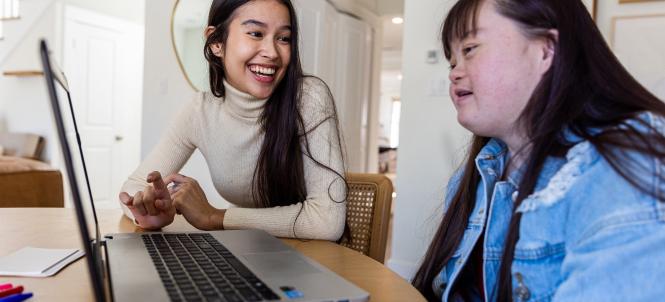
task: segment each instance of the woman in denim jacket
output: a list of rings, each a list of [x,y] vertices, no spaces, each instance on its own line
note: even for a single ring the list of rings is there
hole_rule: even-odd
[[[630,76],[612,53],[580,0],[460,0],[450,11],[443,26],[442,39],[445,55],[451,64],[450,91],[459,122],[475,134],[466,161],[449,183],[444,218],[412,283],[430,300],[451,301],[653,301],[665,299],[665,121],[665,105]]]

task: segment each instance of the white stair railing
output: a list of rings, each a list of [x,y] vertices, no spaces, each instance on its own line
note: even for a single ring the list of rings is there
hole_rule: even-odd
[[[5,20],[17,19],[20,17],[19,10],[19,0],[0,0],[0,21]]]
[[[7,18],[10,20],[0,21],[0,49],[0,66],[2,66],[7,58],[20,43],[25,35],[28,34],[40,18],[46,13],[47,9],[53,5],[56,0],[24,0],[20,2],[20,18]],[[0,0],[0,5],[4,5],[0,12],[4,15],[5,8],[4,6],[5,1],[19,1],[15,0]],[[11,9],[15,11],[19,8],[17,6]]]

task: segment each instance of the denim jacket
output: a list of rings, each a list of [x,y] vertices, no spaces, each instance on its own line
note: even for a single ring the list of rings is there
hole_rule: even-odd
[[[654,189],[656,198],[637,189],[616,172],[588,141],[580,141],[569,150],[564,158],[551,157],[546,160],[534,191],[524,200],[517,210],[522,213],[518,239],[511,268],[514,301],[665,301],[665,184],[661,181],[665,168],[665,159],[633,154],[639,163],[653,172],[648,175],[640,175],[639,181]],[[474,161],[482,179],[477,189],[477,200],[461,242],[451,259],[433,281],[432,287],[442,301],[458,301],[459,297],[451,296],[451,289],[471,255],[474,246],[484,231],[483,254],[483,282],[486,302],[497,300],[498,273],[508,227],[519,188],[520,169],[501,182],[501,174],[508,159],[507,147],[495,138],[485,145]],[[639,115],[660,132],[665,134],[665,121],[648,114]],[[459,172],[449,181],[447,203],[457,189],[461,176]]]

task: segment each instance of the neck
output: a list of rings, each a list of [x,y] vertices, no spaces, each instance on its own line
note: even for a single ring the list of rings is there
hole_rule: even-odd
[[[225,98],[230,110],[236,114],[244,118],[257,119],[262,113],[267,99],[259,99],[247,93],[241,91],[224,80],[225,94]]]
[[[522,166],[527,159],[530,153],[530,148],[527,137],[521,133],[513,133],[507,137],[499,138],[507,145],[509,153],[509,164],[506,171],[507,175],[511,175],[509,174]]]

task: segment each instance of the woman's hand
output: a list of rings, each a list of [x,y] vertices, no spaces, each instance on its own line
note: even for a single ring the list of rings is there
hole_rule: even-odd
[[[170,190],[174,205],[178,212],[184,216],[187,221],[195,227],[202,230],[218,230],[223,229],[223,222],[225,211],[224,209],[217,209],[210,205],[202,189],[196,180],[179,174],[172,174],[165,178],[166,183],[174,183]]]
[[[127,192],[121,192],[119,196],[120,200],[128,207],[134,216],[137,224],[144,229],[153,230],[159,229],[173,222],[176,213],[176,209],[173,205],[171,196],[159,172],[153,171],[147,177],[147,182],[151,184],[147,186],[144,191],[137,192],[134,196],[130,196]]]

